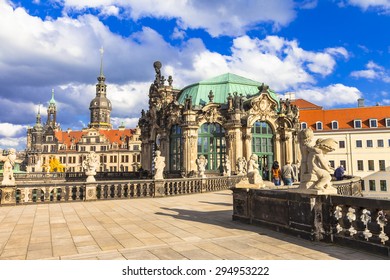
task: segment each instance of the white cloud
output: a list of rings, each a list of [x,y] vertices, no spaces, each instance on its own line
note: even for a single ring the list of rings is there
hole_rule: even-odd
[[[70,10],[71,11],[78,10],[82,11],[86,8],[104,9],[107,6],[114,6],[123,8],[123,14],[128,14],[132,19],[136,20],[146,17],[176,19],[178,24],[181,29],[185,29],[190,28],[195,29],[200,28],[204,29],[213,36],[227,35],[232,36],[243,35],[251,27],[260,23],[271,23],[275,27],[284,26],[291,22],[295,17],[296,13],[295,11],[296,5],[293,0],[275,0],[271,1],[263,0],[251,0],[243,2],[234,0],[216,0],[212,1],[204,0],[191,1],[183,0],[166,0],[162,4],[160,0],[92,0],[88,1],[70,0],[56,0],[64,4],[65,11]],[[305,1],[304,5],[297,6],[301,8],[314,8],[316,5],[316,1]]]
[[[384,12],[389,12],[390,10],[390,1],[388,0],[347,0],[347,3],[350,5],[357,6],[364,10],[371,9],[377,9]]]
[[[364,78],[370,80],[380,80],[387,83],[390,83],[390,73],[383,67],[377,64],[372,61],[369,61],[366,65],[367,69],[363,70],[353,71],[350,75],[355,78]]]
[[[8,137],[4,138],[0,138],[0,147],[5,148],[3,149],[15,148],[18,150],[24,150],[26,143],[26,137],[13,138],[11,137]]]
[[[27,126],[23,125],[17,125],[9,123],[0,123],[0,136],[11,137],[18,135],[25,134],[26,134],[26,132]]]
[[[341,57],[348,58],[348,52],[343,48],[328,48],[321,52],[307,51],[301,48],[296,40],[290,41],[277,36],[268,36],[262,40],[246,36],[242,36],[233,40],[230,56],[225,56],[215,52],[212,52],[202,47],[190,57],[192,63],[191,67],[178,67],[172,66],[176,72],[187,84],[228,72],[232,72],[236,74],[269,84],[275,90],[280,91],[294,89],[306,84],[314,84],[316,80],[316,75],[325,76],[331,74],[336,66],[336,58]],[[186,49],[181,52],[186,53]]]
[[[106,6],[102,7],[100,14],[100,15],[108,17],[109,16],[114,16],[118,17],[120,14],[120,9],[117,7],[113,5],[109,5],[111,6]]]
[[[111,122],[114,128],[116,128],[122,125],[123,125],[127,128],[131,128],[131,129],[135,128],[138,124],[139,119],[138,117],[136,118],[111,118]]]
[[[346,86],[342,84],[333,84],[323,88],[315,87],[296,91],[296,98],[302,98],[309,101],[321,106],[330,107],[338,105],[352,104],[356,103],[358,98],[362,97],[362,94],[357,88],[353,87]]]

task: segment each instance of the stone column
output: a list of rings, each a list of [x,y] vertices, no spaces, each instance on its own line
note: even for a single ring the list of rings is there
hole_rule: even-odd
[[[196,163],[197,153],[198,125],[196,121],[196,114],[193,110],[188,110],[183,113],[184,123],[182,127],[183,147],[183,167],[187,174],[192,171],[197,172],[197,168]]]

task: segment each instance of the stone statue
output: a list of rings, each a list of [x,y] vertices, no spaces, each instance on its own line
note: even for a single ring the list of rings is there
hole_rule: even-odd
[[[205,173],[206,168],[208,161],[205,157],[204,155],[200,155],[198,159],[197,158],[196,163],[198,167],[198,173],[201,178],[206,178]]]
[[[96,181],[94,177],[95,174],[96,176],[96,170],[100,165],[99,158],[97,154],[95,152],[91,151],[87,156],[85,160],[82,162],[82,166],[85,171],[85,174],[88,176],[86,182],[94,182]]]
[[[236,175],[246,175],[247,172],[246,171],[247,162],[245,158],[246,157],[239,157],[237,160],[237,170],[238,174]]]
[[[248,168],[247,168],[249,183],[259,185],[259,187],[263,187],[264,185],[262,178],[262,177],[260,174],[258,164],[258,157],[256,154],[252,154],[247,164]]]
[[[298,139],[299,139],[302,157],[301,166],[301,180],[299,190],[313,190],[321,193],[332,194],[337,194],[337,188],[332,187],[331,178],[333,171],[330,167],[328,162],[325,157],[327,153],[335,150],[337,146],[337,142],[330,138],[317,140],[313,147],[311,143],[313,137],[313,133],[311,129],[304,129],[299,134]]]
[[[0,156],[0,161],[4,161],[3,170],[3,177],[2,186],[14,186],[16,185],[15,180],[13,173],[13,168],[15,164],[16,157],[16,153],[15,149],[11,148],[9,151],[7,156]]]
[[[157,150],[156,153],[156,155],[154,159],[155,168],[155,172],[154,179],[156,180],[160,180],[164,179],[163,174],[163,173],[165,166],[165,157],[162,157],[161,155],[161,151]]]
[[[231,176],[231,164],[229,159],[228,156],[225,156],[224,170],[223,175],[226,176]]]

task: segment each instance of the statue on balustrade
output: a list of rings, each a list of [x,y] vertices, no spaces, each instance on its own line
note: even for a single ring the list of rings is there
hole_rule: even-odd
[[[299,139],[302,158],[301,163],[301,178],[299,190],[303,191],[310,190],[309,191],[314,191],[319,194],[337,194],[337,188],[332,187],[331,178],[334,171],[330,166],[328,160],[325,159],[326,154],[335,150],[337,146],[337,142],[331,138],[323,139],[318,139],[314,145],[312,145],[313,136],[313,132],[310,128],[302,130],[299,134]]]
[[[231,176],[231,164],[229,159],[228,156],[225,156],[224,170],[223,175],[226,176]]]
[[[96,170],[100,165],[99,157],[98,156],[95,152],[91,151],[87,156],[85,160],[82,162],[82,166],[85,171],[85,174],[88,176],[86,182],[94,182],[96,181],[94,177],[95,174],[96,176]]]
[[[262,176],[260,175],[258,163],[258,157],[256,154],[252,154],[249,160],[247,165],[248,165],[247,171],[249,183],[258,185],[260,188],[264,186],[263,179],[262,181]]]
[[[13,172],[13,170],[15,163],[16,157],[16,153],[15,149],[11,148],[8,153],[8,155],[4,156],[0,155],[0,161],[4,161],[3,170],[3,180],[1,185],[4,186],[15,186],[15,180]]]
[[[237,165],[236,163],[237,169],[237,175],[246,175],[247,173],[246,169],[247,165],[247,161],[246,161],[245,157],[239,157],[237,160]]]
[[[155,180],[160,180],[164,179],[163,174],[164,169],[166,165],[165,164],[165,157],[161,156],[161,152],[162,151],[158,150],[156,151],[156,155],[154,159],[155,174],[154,177]]]
[[[205,157],[204,155],[200,155],[198,159],[197,158],[196,163],[198,167],[198,171],[199,177],[204,178],[206,178],[205,172],[208,161]]]

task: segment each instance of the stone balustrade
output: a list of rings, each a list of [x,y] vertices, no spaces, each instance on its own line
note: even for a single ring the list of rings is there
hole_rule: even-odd
[[[97,181],[92,183],[82,182],[49,181],[36,183],[30,182],[18,184],[14,187],[0,188],[2,196],[0,205],[11,204],[9,205],[34,203],[66,202],[77,201],[99,200],[116,199],[128,199],[146,197],[170,196],[222,190],[231,188],[236,183],[242,180],[243,176],[235,176],[227,177],[217,176],[219,177],[197,178],[190,178],[155,180],[123,180]],[[38,178],[43,178],[39,175]]]
[[[390,226],[388,222],[390,211],[390,200],[381,200],[356,196],[338,195],[320,195],[299,193],[295,190],[240,189],[236,187],[233,191],[233,219],[257,225],[266,226],[278,231],[283,232],[314,241],[322,241],[334,243],[345,246],[350,246],[375,253],[390,256]]]

